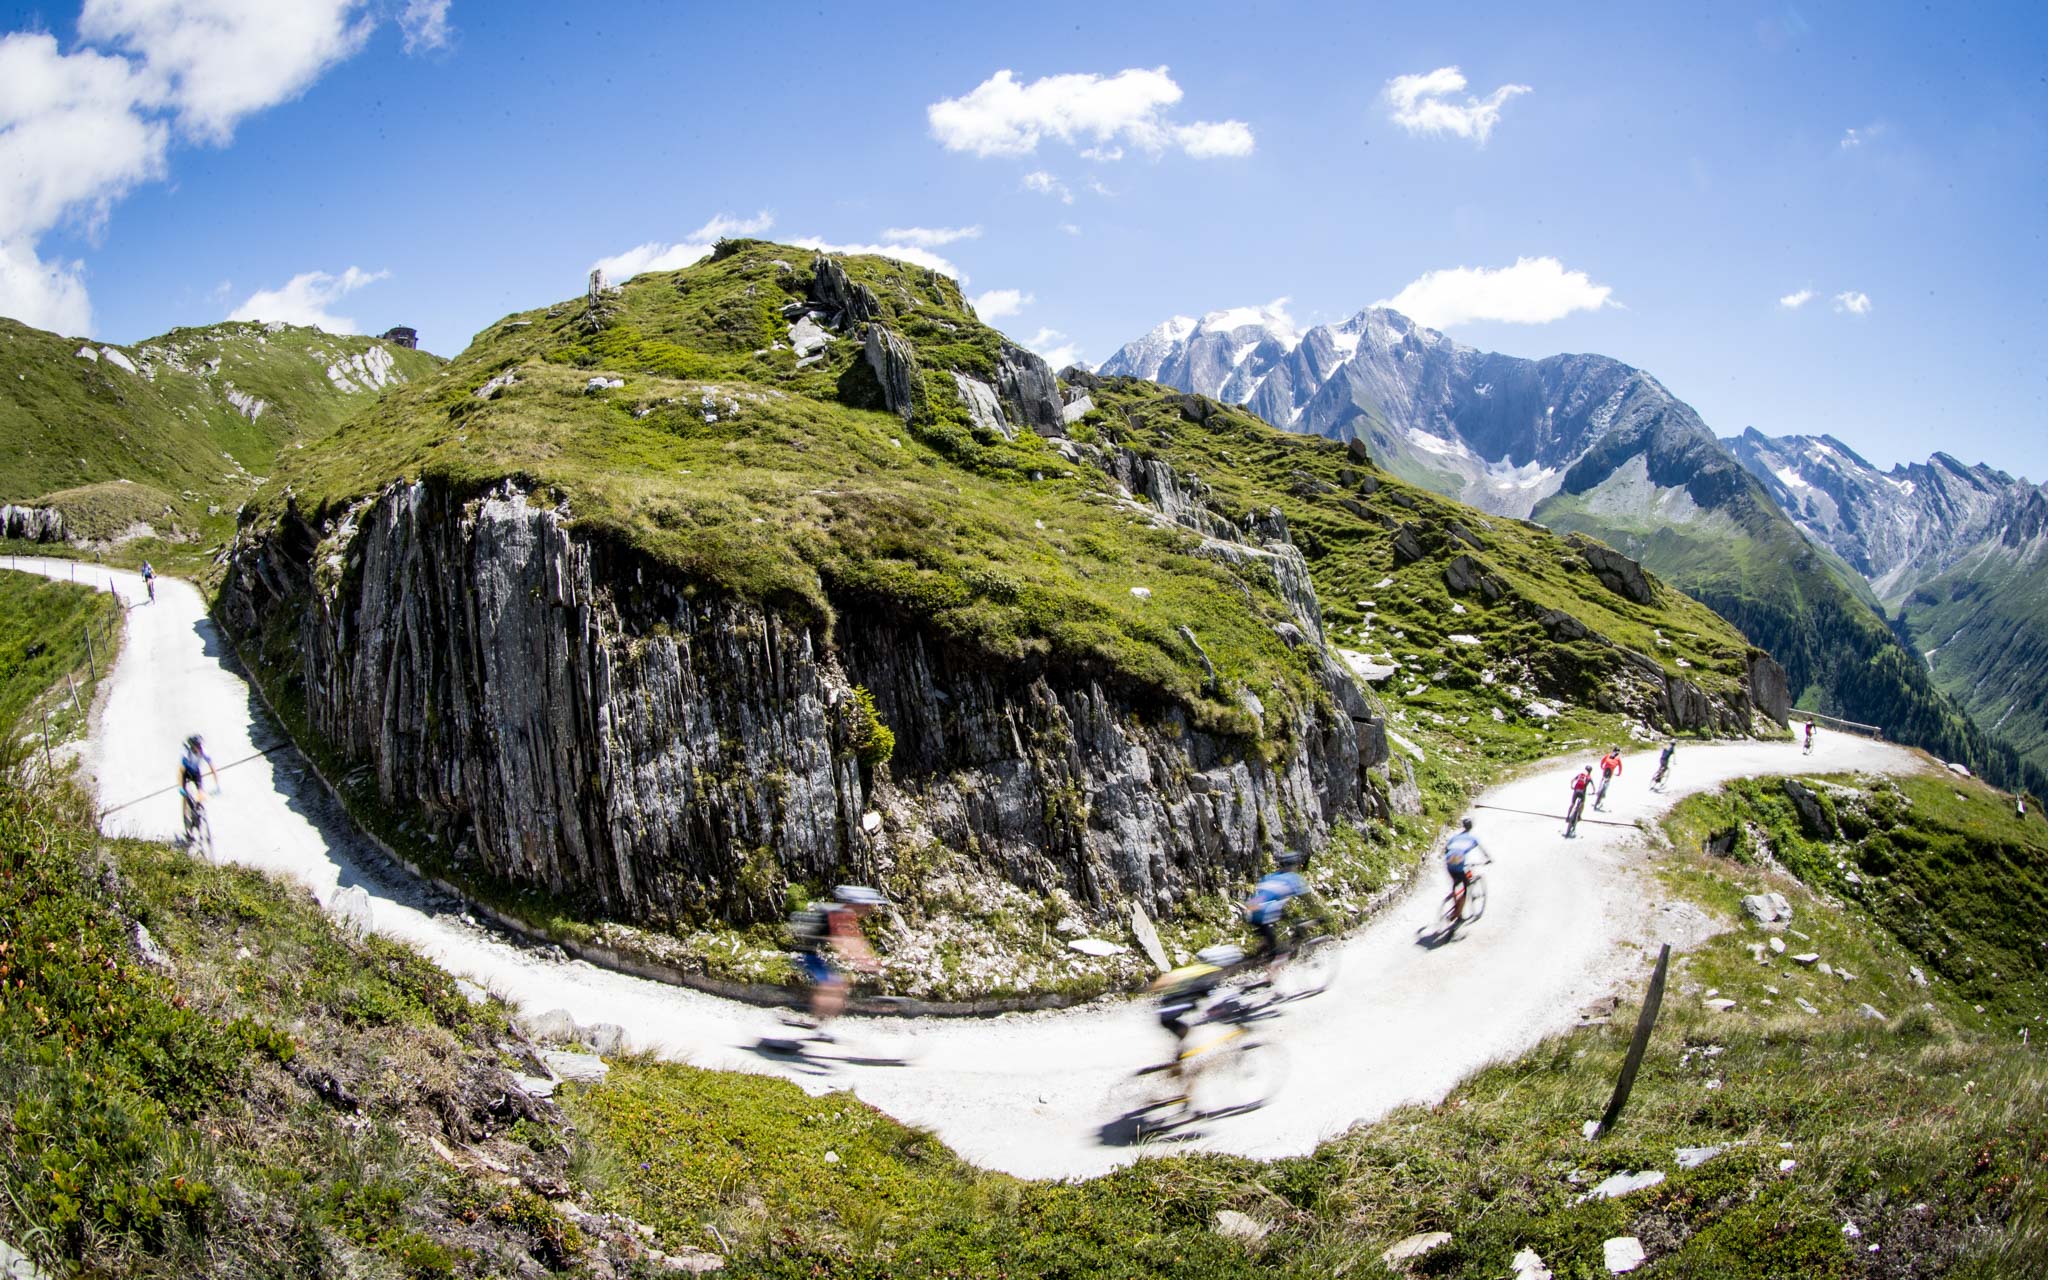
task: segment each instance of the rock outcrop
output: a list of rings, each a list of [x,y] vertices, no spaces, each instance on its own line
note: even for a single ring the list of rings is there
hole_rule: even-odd
[[[878,299],[866,286],[853,281],[838,262],[821,253],[813,259],[810,299],[830,320],[834,326],[842,329],[880,319],[882,312]]]
[[[8,504],[0,507],[0,537],[40,542],[60,542],[66,539],[65,519],[59,509]]]
[[[885,326],[868,325],[864,345],[865,359],[881,388],[884,406],[907,423],[915,421],[925,413],[927,404],[922,371],[910,344]]]
[[[1639,563],[1601,543],[1575,533],[1566,536],[1566,543],[1576,549],[1586,564],[1608,589],[1639,604],[1652,604],[1655,600],[1654,586]]]
[[[998,661],[940,640],[911,619],[843,609],[834,628],[738,599],[705,597],[636,552],[580,537],[564,514],[507,485],[474,499],[416,484],[393,486],[348,515],[314,528],[292,511],[276,527],[237,543],[220,613],[232,632],[289,641],[310,725],[351,763],[369,767],[380,802],[418,815],[444,849],[494,875],[643,923],[772,919],[787,881],[883,880],[900,858],[946,849],[1013,883],[1106,908],[1136,901],[1152,911],[1241,882],[1275,846],[1320,848],[1334,823],[1385,810],[1385,735],[1362,691],[1332,662],[1324,699],[1303,707],[1268,706],[1263,743],[1203,729],[1187,708],[1080,673]],[[1321,636],[1305,566],[1279,526],[1262,518],[1256,532],[1209,540],[1275,566],[1306,635]],[[863,724],[856,686],[895,734],[894,758],[869,768],[856,752]]]

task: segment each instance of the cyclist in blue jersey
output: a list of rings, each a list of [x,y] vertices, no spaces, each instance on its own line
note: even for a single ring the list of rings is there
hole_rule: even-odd
[[[1444,863],[1452,884],[1451,894],[1453,905],[1451,921],[1454,925],[1462,921],[1466,895],[1472,873],[1471,862],[1474,855],[1485,856],[1479,841],[1472,833],[1473,821],[1469,816],[1461,819],[1461,830],[1446,843],[1443,855]]]
[[[1303,863],[1302,855],[1293,851],[1282,851],[1276,858],[1275,870],[1258,881],[1244,908],[1246,918],[1260,937],[1261,946],[1257,957],[1265,963],[1267,980],[1272,982],[1289,952],[1279,929],[1289,903],[1307,892],[1307,885],[1299,870]]]

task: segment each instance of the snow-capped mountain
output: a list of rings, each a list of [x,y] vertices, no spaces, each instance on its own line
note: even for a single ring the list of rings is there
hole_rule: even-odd
[[[1365,441],[1377,461],[1398,475],[1486,510],[1525,518],[1559,492],[1583,493],[1626,472],[1618,481],[1667,520],[1685,520],[1728,486],[1736,470],[1693,411],[1649,375],[1603,356],[1573,354],[1530,360],[1478,351],[1385,308],[1369,308],[1340,323],[1296,331],[1277,306],[1216,311],[1198,321],[1178,316],[1118,351],[1100,369],[1101,374],[1137,376],[1242,405],[1287,430]],[[1668,465],[1677,455],[1718,474],[1684,502],[1656,497],[1650,490],[1694,488],[1698,473]],[[1627,462],[1655,439],[1661,474],[1654,481]],[[1581,467],[1595,453],[1606,459]]]
[[[1976,711],[1981,723],[2019,719],[1961,687],[1988,669],[1986,660],[1914,662],[1876,606],[1871,583],[1903,565],[1956,566],[1964,548],[1944,542],[1943,529],[1986,530],[1994,525],[1992,492],[2005,477],[1940,460],[1887,477],[1826,438],[1777,452],[1747,469],[1688,406],[1649,374],[1607,357],[1574,353],[1533,360],[1479,351],[1385,308],[1366,308],[1341,323],[1298,330],[1276,304],[1173,319],[1120,350],[1100,367],[1102,376],[1138,376],[1243,405],[1277,427],[1365,443],[1377,463],[1405,479],[1486,510],[1601,538],[1701,600],[1733,622],[1784,666],[1806,706],[1869,722],[1924,746],[1991,752],[1936,684]],[[2032,595],[2019,594],[1992,615],[1953,626],[1987,636],[2048,634],[2029,625]],[[1944,607],[1927,618],[1946,622],[1968,603],[1968,585],[1921,574],[1922,589],[1943,591]],[[2001,668],[2036,705],[2048,699],[2048,677]],[[2036,661],[2034,642],[2003,644],[2002,651]]]
[[[1926,462],[1879,470],[1831,435],[1768,437],[1752,429],[1725,443],[1812,539],[1830,548],[1865,576],[1942,688],[1964,705],[1979,723],[2040,760],[2048,760],[2048,488],[1937,452]]]
[[[1723,443],[1810,536],[1838,553],[1868,579],[1880,600],[1895,606],[1919,584],[1944,572],[1987,543],[1999,543],[2041,495],[2040,487],[1982,464],[1969,465],[1938,451],[1924,464],[1899,465],[1882,472],[1831,435],[1768,437],[1751,428]]]

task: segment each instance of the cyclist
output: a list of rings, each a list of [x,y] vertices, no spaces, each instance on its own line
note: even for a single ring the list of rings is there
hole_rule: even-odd
[[[1281,935],[1281,924],[1289,903],[1307,892],[1307,885],[1299,870],[1305,860],[1300,853],[1286,849],[1276,856],[1276,868],[1258,881],[1244,908],[1246,918],[1258,934],[1261,943],[1257,956],[1266,964],[1266,981],[1274,981],[1290,949]]]
[[[1805,722],[1804,729],[1804,754],[1811,754],[1814,748],[1816,727],[1814,721],[1810,719]]]
[[[1473,855],[1486,856],[1482,846],[1472,833],[1473,819],[1468,816],[1461,819],[1460,830],[1447,841],[1443,854],[1444,863],[1452,884],[1451,895],[1453,904],[1452,925],[1462,922],[1467,891],[1474,872],[1469,864]]]
[[[1571,795],[1566,816],[1567,826],[1565,833],[1567,837],[1575,836],[1576,828],[1583,814],[1588,791],[1592,780],[1594,766],[1589,765],[1573,778],[1571,785]]]
[[[1600,779],[1593,807],[1597,810],[1604,810],[1604,803],[1609,788],[1614,778],[1622,772],[1623,767],[1619,744],[1599,760]]]
[[[1245,961],[1245,952],[1237,946],[1222,943],[1199,951],[1194,962],[1167,972],[1153,982],[1148,990],[1155,995],[1159,1022],[1175,1039],[1174,1074],[1185,1085],[1186,1039],[1209,1005],[1215,991],[1232,970]]]
[[[145,585],[148,601],[153,603],[156,597],[156,588],[155,583],[156,575],[152,565],[146,559],[142,565],[140,573]]]
[[[843,963],[870,975],[879,971],[880,965],[863,932],[862,921],[887,900],[876,890],[864,886],[842,885],[835,888],[832,901],[812,902],[791,926],[798,945],[802,968],[812,985],[809,1007],[817,1037],[830,1040],[825,1025],[844,1011],[851,983],[839,965]]]
[[[186,739],[180,761],[178,787],[182,803],[186,836],[189,842],[204,825],[204,773],[211,773],[215,792],[220,788],[217,767],[206,752],[200,735],[194,733]]]
[[[1676,743],[1675,738],[1667,741],[1660,754],[1658,765],[1657,769],[1651,781],[1652,787],[1661,790],[1666,782],[1672,757],[1675,752]]]

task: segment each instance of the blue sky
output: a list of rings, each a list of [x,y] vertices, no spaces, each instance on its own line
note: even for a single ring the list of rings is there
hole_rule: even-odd
[[[1021,340],[1098,361],[1168,316],[1284,299],[1303,326],[1394,297],[1432,272],[1470,270],[1416,293],[1461,342],[1522,355],[1598,350],[1650,370],[1721,431],[1832,432],[1881,465],[1945,451],[2048,480],[2048,20],[2039,6],[1718,6],[1712,17],[1602,4],[1557,17],[1522,6],[1207,5],[783,6],[772,19],[733,5],[546,6],[469,0],[89,0],[86,6],[5,7],[0,68],[0,312],[121,342],[246,311],[323,315],[370,332],[410,323],[430,349],[452,354],[500,314],[575,294],[593,262],[691,241],[711,220],[771,218],[773,236],[873,245],[890,229],[980,229],[928,249],[963,272],[970,295],[1013,289],[1031,300],[996,322]],[[1523,258],[1556,262],[1496,276]]]

